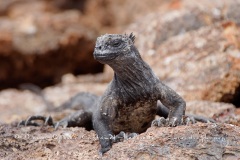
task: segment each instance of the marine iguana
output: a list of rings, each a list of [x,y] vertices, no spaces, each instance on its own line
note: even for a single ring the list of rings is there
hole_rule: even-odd
[[[93,54],[95,59],[101,63],[109,65],[114,71],[114,76],[104,94],[100,97],[85,93],[79,93],[69,101],[56,109],[60,111],[67,108],[76,108],[78,111],[58,122],[54,124],[51,117],[37,116],[31,116],[25,121],[20,122],[19,124],[30,125],[37,125],[33,120],[41,119],[50,125],[54,125],[57,129],[58,126],[86,126],[92,123],[94,129],[98,135],[101,146],[100,152],[104,153],[110,149],[112,145],[116,140],[112,139],[113,135],[118,134],[120,138],[123,132],[120,131],[134,133],[128,135],[131,136],[135,133],[142,133],[149,127],[152,125],[159,126],[169,126],[173,127],[188,123],[191,119],[185,116],[186,103],[176,92],[161,82],[147,63],[143,61],[137,49],[134,45],[135,36],[131,33],[130,35],[123,34],[106,34],[97,38],[95,49]],[[196,117],[201,121],[205,121],[205,119],[201,117]],[[156,114],[162,117],[154,120]],[[160,100],[162,104],[156,102]]]
[[[134,45],[135,36],[132,34],[128,35],[106,34],[97,39],[95,49],[93,54],[95,59],[101,63],[109,65],[114,71],[114,76],[107,89],[97,105],[97,111],[93,113],[93,127],[99,137],[101,148],[101,152],[107,152],[112,146],[110,136],[118,133],[122,131],[129,132],[135,132],[140,133],[146,130],[151,124],[157,112],[157,101],[160,100],[163,105],[169,108],[167,126],[176,126],[183,123],[182,119],[185,114],[186,103],[175,91],[163,84],[153,72],[149,65],[143,61],[137,49]]]

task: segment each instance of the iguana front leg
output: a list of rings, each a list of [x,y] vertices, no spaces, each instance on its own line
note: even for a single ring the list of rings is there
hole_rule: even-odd
[[[126,133],[123,131],[122,131],[114,137],[114,142],[113,140],[114,143],[121,142],[125,140],[130,139],[140,134],[134,132],[130,133]]]
[[[166,123],[167,126],[177,126],[182,124],[183,123],[183,119],[185,115],[186,104],[184,100],[173,90],[161,82],[159,82],[156,86],[156,93],[158,98],[164,106],[166,106],[169,110],[168,118],[167,118],[166,122],[161,118],[160,120],[162,123]],[[152,122],[154,123],[157,121],[155,120]],[[159,121],[156,122],[159,123]]]
[[[107,92],[103,95],[99,101],[97,106],[93,112],[92,120],[93,124],[93,127],[99,139],[101,147],[100,152],[100,154],[102,154],[106,152],[111,148],[112,144],[115,140],[113,139],[115,138],[113,129],[112,128],[113,123],[118,113],[118,107],[119,105],[118,98],[115,97],[117,96],[110,94],[115,92],[113,91],[109,93]]]
[[[190,124],[198,122],[208,123],[209,122],[215,123],[215,121],[211,118],[206,117],[193,114],[187,114],[186,112],[186,116],[183,119],[183,124],[187,124],[186,125],[190,123]],[[164,117],[159,120],[158,121],[159,125],[160,125],[164,123],[165,120],[163,119],[164,118],[167,118],[169,113],[169,109],[162,104],[162,103],[158,101],[157,104],[157,115],[161,116],[159,117]],[[156,124],[157,125],[158,127],[158,124]]]
[[[107,115],[103,114],[100,112],[95,112],[97,113],[93,114],[93,127],[96,132],[101,145],[100,154],[102,154],[106,152],[111,149],[111,148],[113,141],[113,134],[109,126],[109,119]]]

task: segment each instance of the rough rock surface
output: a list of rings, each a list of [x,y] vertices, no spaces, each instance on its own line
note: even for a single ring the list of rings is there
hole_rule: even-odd
[[[231,108],[225,108],[227,109],[223,110],[220,112],[216,114],[215,114],[211,117],[214,117],[212,118],[219,122],[224,123],[232,124],[238,126],[240,126],[240,110],[238,107],[237,109]]]
[[[39,128],[33,127],[22,127],[18,128],[7,125],[0,125],[0,157],[7,159],[123,159],[175,159],[229,159],[240,159],[240,142],[239,144],[240,131],[239,127],[227,124],[206,124],[198,123],[190,126],[180,126],[176,128],[171,128],[167,127],[161,128],[157,128],[153,127],[149,129],[144,133],[137,136],[132,139],[126,140],[113,145],[112,149],[101,157],[98,155],[99,144],[96,135],[93,131],[87,131],[82,128],[75,128],[59,129],[55,132],[52,128],[46,127]]]

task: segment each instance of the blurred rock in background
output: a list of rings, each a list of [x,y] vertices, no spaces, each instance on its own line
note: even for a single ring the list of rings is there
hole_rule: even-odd
[[[98,1],[88,0],[84,1],[72,0],[57,0],[53,1],[43,0],[13,0],[11,1],[0,1],[0,23],[0,88],[18,87],[21,83],[32,83],[42,87],[58,83],[58,85],[46,88],[43,92],[53,104],[59,105],[80,91],[89,91],[96,94],[101,95],[112,77],[112,70],[106,65],[102,74],[103,66],[94,60],[92,54],[97,36],[104,33],[129,33],[133,32],[136,36],[136,44],[144,60],[148,62],[159,78],[185,98],[187,102],[195,101],[224,102],[240,107],[240,66],[239,23],[240,15],[238,11],[240,1],[231,0],[211,1],[204,0],[200,3],[196,1],[186,0],[159,1],[155,0],[138,2],[129,0],[119,1],[102,0]],[[22,115],[44,111],[44,104],[35,100],[39,96],[33,95],[34,99],[29,98],[30,92],[12,89],[0,92],[0,102],[3,115],[2,121],[10,122],[14,119],[8,117],[14,115],[20,119]],[[22,105],[28,112],[23,109],[15,113],[4,114],[5,109],[17,107],[22,99],[29,99]],[[12,94],[16,97],[16,101],[11,101]],[[77,76],[79,74],[87,74]]]
[[[162,0],[161,1],[153,0],[146,5],[147,0],[140,2],[127,0],[121,1],[99,0],[101,1],[87,0],[13,0],[7,1],[1,0],[0,3],[0,89],[7,88],[18,87],[19,84],[28,82],[43,87],[59,83],[62,75],[69,73],[76,75],[90,73],[97,73],[103,71],[103,65],[93,60],[93,51],[96,37],[105,32],[118,32],[137,17],[151,11],[159,9],[160,4],[167,4],[167,2]]]

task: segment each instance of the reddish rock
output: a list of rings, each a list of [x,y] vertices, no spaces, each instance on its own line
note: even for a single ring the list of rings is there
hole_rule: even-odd
[[[0,157],[6,159],[86,159],[160,159],[224,159],[240,159],[239,148],[240,127],[227,124],[206,124],[198,123],[190,126],[181,126],[172,128],[168,127],[159,128],[155,127],[150,128],[145,132],[131,139],[113,145],[112,149],[106,153],[101,158],[98,152],[99,148],[99,143],[94,131],[87,131],[82,128],[75,128],[59,129],[55,132],[53,128],[47,127],[22,127],[18,128],[8,125],[0,125]]]
[[[13,87],[17,87],[20,83],[28,82],[44,86],[60,82],[62,75],[71,72],[75,74],[94,73],[102,71],[102,64],[101,64],[94,60],[92,55],[95,43],[96,34],[89,30],[81,24],[81,14],[77,11],[69,11],[56,13],[46,12],[47,7],[41,0],[39,3],[19,5],[9,9],[9,15],[12,19],[1,17],[0,20],[0,80],[0,88]]]
[[[151,55],[146,54],[143,56],[149,63],[155,71],[156,74],[170,86],[179,93],[187,100],[205,100],[227,102],[239,105],[239,99],[240,69],[238,66],[240,59],[238,46],[230,43],[229,42],[224,33],[226,29],[221,24],[217,25],[213,25],[208,27],[204,27],[194,32],[190,32],[170,39],[159,46],[155,54]],[[236,27],[234,32],[238,32],[240,28]]]
[[[214,119],[219,122],[224,123],[232,124],[238,126],[240,126],[240,110],[238,107],[237,109],[231,108],[227,108],[213,115],[213,119]]]
[[[57,117],[63,118],[64,115],[68,115],[75,111],[72,110],[60,113],[56,113],[56,115],[53,113],[46,112],[47,107],[43,102],[39,96],[29,91],[25,90],[26,91],[21,91],[14,89],[10,89],[6,90],[2,90],[0,93],[0,123],[10,123],[16,121],[20,121],[27,118],[31,115],[43,115],[47,116],[52,115],[53,117]],[[96,83],[88,82],[90,83],[84,82],[86,83],[76,83],[60,84],[53,87],[49,87],[43,90],[43,92],[48,100],[55,106],[58,106],[71,98],[71,97],[80,92],[88,92],[93,93],[98,95],[102,95],[106,88],[107,84],[105,83]],[[55,121],[58,119],[60,118],[56,118]]]
[[[21,92],[14,89],[9,89],[0,92],[0,123],[10,123],[14,121],[19,121],[23,119],[23,117],[27,117],[30,115],[35,113],[44,111],[45,107],[42,102],[40,98],[32,93],[31,93],[27,91]]]
[[[142,16],[148,13],[158,10],[164,11],[168,11],[170,8],[170,4],[174,2],[176,0],[144,0],[140,1],[136,0],[114,0],[116,1],[106,0],[97,1],[93,0],[89,0],[86,2],[86,6],[83,12],[85,16],[85,22],[96,30],[100,30],[98,29],[101,28],[100,33],[114,33],[122,31],[127,25],[137,19],[142,19]]]
[[[223,112],[223,111],[228,110],[234,110],[235,108],[235,106],[231,104],[227,103],[214,102],[208,101],[201,101],[197,100],[195,101],[187,101],[186,106],[186,113],[191,114],[193,114],[208,117],[213,118],[215,114],[216,115]]]
[[[140,2],[136,0],[113,1],[105,0],[100,1],[88,0],[55,0],[51,1],[45,0],[11,0],[7,1],[0,1],[0,30],[0,89],[11,87],[16,87],[22,83],[29,82],[34,83],[40,86],[47,86],[59,82],[62,75],[67,73],[80,74],[102,72],[102,65],[93,60],[92,54],[96,38],[99,33],[114,32],[118,31],[138,17],[154,10],[163,9],[168,9],[168,4],[173,1],[145,0]]]
[[[202,27],[218,22],[226,20],[230,20],[240,24],[240,15],[238,9],[240,6],[240,0],[231,0],[211,1],[205,0],[201,1],[183,0],[181,1],[177,1],[178,7],[175,6],[176,10],[170,11],[164,13],[159,11],[151,13],[144,17],[142,17],[137,21],[129,26],[124,32],[129,33],[133,31],[137,38],[136,41],[139,51],[143,54],[154,54],[156,50],[162,42],[173,36],[180,35],[192,30],[196,30]]]

